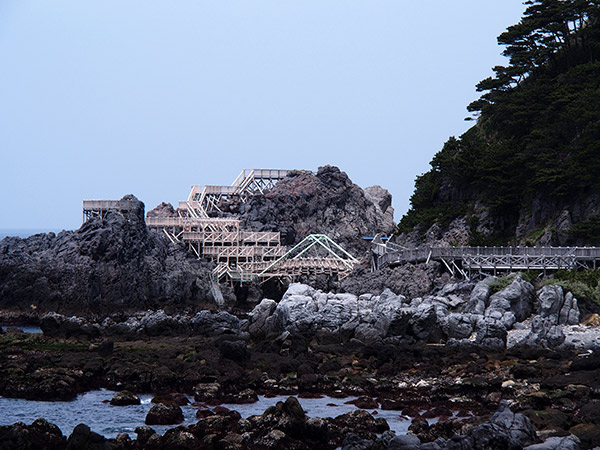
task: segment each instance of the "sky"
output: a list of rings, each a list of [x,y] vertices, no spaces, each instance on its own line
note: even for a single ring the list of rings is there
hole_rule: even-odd
[[[381,185],[392,193],[396,221],[407,211],[416,176],[429,170],[429,161],[450,136],[459,136],[472,126],[465,107],[479,96],[474,85],[492,74],[491,67],[506,63],[495,38],[509,26],[518,22],[525,8],[520,0],[425,0],[417,1],[393,0],[174,0],[0,0],[0,229],[76,229],[82,222],[82,199],[118,199],[131,192],[151,208],[164,201],[174,204],[188,197],[191,184],[230,184],[243,168],[316,169],[325,164],[337,165],[359,186]]]

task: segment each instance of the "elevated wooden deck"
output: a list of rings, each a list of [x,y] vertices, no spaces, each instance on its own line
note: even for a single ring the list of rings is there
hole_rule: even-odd
[[[95,217],[105,217],[109,211],[130,212],[132,208],[133,202],[129,200],[83,200],[83,218],[84,222]]]
[[[183,243],[199,258],[208,257],[218,263],[212,274],[215,280],[226,278],[241,282],[257,280],[266,280],[273,277],[287,277],[293,279],[303,275],[322,274],[337,275],[341,278],[349,274],[357,260],[325,235],[311,235],[291,249],[281,246],[281,233],[241,230],[239,219],[234,217],[210,217],[220,210],[222,200],[233,198],[244,201],[256,193],[264,193],[291,171],[285,170],[259,169],[245,169],[230,186],[194,185],[187,201],[180,202],[179,217],[146,217],[146,226],[163,234],[173,242]],[[124,212],[132,208],[129,202],[108,200],[85,200],[84,205],[84,221],[112,210]]]
[[[287,176],[290,170],[272,169],[244,169],[231,185],[192,185],[191,191],[187,200],[179,202],[179,210],[192,217],[201,217],[208,218],[212,212],[221,212],[222,202],[226,200],[237,199],[242,202],[246,202],[250,196],[260,193],[263,194],[270,189],[280,180]]]

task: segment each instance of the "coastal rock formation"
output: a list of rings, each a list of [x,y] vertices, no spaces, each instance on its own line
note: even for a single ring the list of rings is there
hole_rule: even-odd
[[[502,321],[507,329],[511,329],[515,322],[520,322],[529,317],[533,309],[533,304],[535,296],[535,289],[531,283],[523,280],[519,273],[512,282],[506,287],[500,291],[490,296],[485,313],[486,317]]]
[[[537,294],[539,302],[538,314],[543,318],[548,319],[553,323],[557,325],[575,325],[579,323],[580,313],[577,300],[571,292],[564,293],[563,288],[557,285],[548,285],[540,289]]]
[[[387,289],[380,295],[365,294],[358,296],[347,293],[324,293],[306,285],[296,283],[291,285],[279,304],[265,298],[249,315],[248,321],[242,328],[247,330],[253,338],[259,339],[276,337],[283,333],[327,340],[342,342],[355,338],[367,343],[379,341],[388,338],[397,337],[428,342],[437,342],[450,338],[466,338],[472,333],[478,318],[472,315],[462,315],[453,313],[468,300],[450,294],[448,297],[438,296],[430,296],[410,300]]]
[[[48,311],[71,314],[100,315],[120,311],[129,311],[164,308],[176,310],[214,303],[211,295],[210,265],[196,259],[182,246],[173,244],[161,235],[147,230],[144,220],[144,204],[132,196],[123,197],[133,204],[130,212],[108,212],[104,218],[95,218],[86,222],[77,230],[35,235],[25,239],[10,237],[0,240],[0,309],[36,314]]]
[[[373,272],[361,267],[355,269],[353,273],[341,282],[341,290],[355,295],[359,295],[367,293],[378,295],[387,288],[398,294],[403,295],[409,298],[422,297],[427,295],[435,288],[448,281],[447,277],[441,274],[441,270],[439,263],[435,262],[428,265],[424,264],[412,265],[408,264],[392,268],[386,267],[380,270]]]
[[[81,338],[96,338],[102,336],[141,337],[145,336],[149,337],[183,335],[189,335],[216,336],[226,334],[238,334],[240,327],[240,320],[235,316],[223,311],[216,313],[206,310],[199,311],[195,315],[167,314],[162,310],[131,314],[127,317],[108,317],[98,322],[75,316],[68,317],[55,313],[49,313],[43,316],[40,321],[40,326],[44,334],[48,336],[64,338],[76,337]]]
[[[145,423],[148,425],[167,425],[181,423],[184,419],[183,413],[180,407],[174,403],[158,403],[153,405],[146,415]]]
[[[362,238],[378,233],[391,234],[394,230],[391,195],[381,187],[372,187],[364,191],[350,180],[346,173],[333,166],[325,166],[319,168],[316,174],[304,171],[294,171],[280,181],[264,195],[255,195],[247,203],[240,205],[242,223],[247,228],[259,231],[282,231],[285,245],[290,245],[298,242],[309,234],[320,233],[327,235],[355,256],[362,256],[368,248],[368,243]]]

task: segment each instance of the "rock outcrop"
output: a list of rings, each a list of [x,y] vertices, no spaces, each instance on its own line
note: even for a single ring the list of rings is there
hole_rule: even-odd
[[[537,294],[539,302],[539,308],[538,313],[542,318],[550,320],[554,325],[575,325],[579,323],[580,313],[577,300],[571,292],[564,293],[563,288],[557,285],[548,285],[540,289]]]
[[[147,230],[144,219],[144,204],[132,196],[125,196],[134,205],[130,212],[108,212],[105,217],[89,220],[77,230],[35,235],[25,239],[10,237],[0,240],[0,309],[36,313],[51,311],[70,314],[109,314],[115,311],[129,311],[161,308],[179,310],[189,307],[214,303],[210,291],[210,265],[193,258],[184,247],[173,244],[162,235]]]
[[[216,313],[206,310],[199,311],[194,315],[184,315],[180,314],[170,315],[161,310],[133,314],[122,320],[118,317],[108,317],[99,322],[76,316],[67,317],[56,313],[45,314],[40,321],[40,327],[46,336],[65,338],[97,338],[101,336],[144,337],[190,335],[215,336],[226,334],[238,334],[240,327],[240,320],[235,316],[223,311]]]
[[[431,296],[409,300],[404,296],[395,294],[388,289],[379,295],[365,294],[358,296],[347,293],[324,293],[306,285],[296,283],[291,285],[279,303],[265,299],[249,314],[248,322],[242,326],[255,339],[275,338],[283,334],[299,335],[327,342],[344,342],[354,338],[367,343],[379,341],[390,338],[436,342],[450,338],[466,338],[471,335],[479,317],[468,314],[462,315],[455,312],[468,300],[455,295],[441,296]]]
[[[280,181],[264,195],[256,195],[240,207],[242,223],[247,228],[259,231],[281,231],[284,238],[284,244],[290,245],[298,242],[309,234],[320,233],[326,234],[355,256],[361,256],[368,248],[368,243],[362,238],[379,233],[389,234],[394,231],[393,216],[390,193],[379,187],[373,187],[364,191],[350,180],[348,176],[337,167],[325,166],[319,168],[316,174],[305,171],[294,171]]]

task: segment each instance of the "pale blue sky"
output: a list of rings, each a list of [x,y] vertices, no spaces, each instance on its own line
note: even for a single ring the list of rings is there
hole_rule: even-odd
[[[162,201],[175,202],[186,198],[191,184],[230,184],[243,168],[291,168],[315,170],[326,163],[338,166],[362,187],[379,183],[393,194],[397,221],[406,210],[416,175],[428,170],[428,162],[450,136],[462,134],[468,127],[466,105],[477,97],[474,84],[491,74],[491,67],[505,62],[495,38],[508,26],[518,22],[524,7],[519,0],[404,1],[400,0],[271,0],[176,0],[0,0],[0,228],[77,228],[81,222],[81,199],[116,199],[133,192],[150,209]]]

